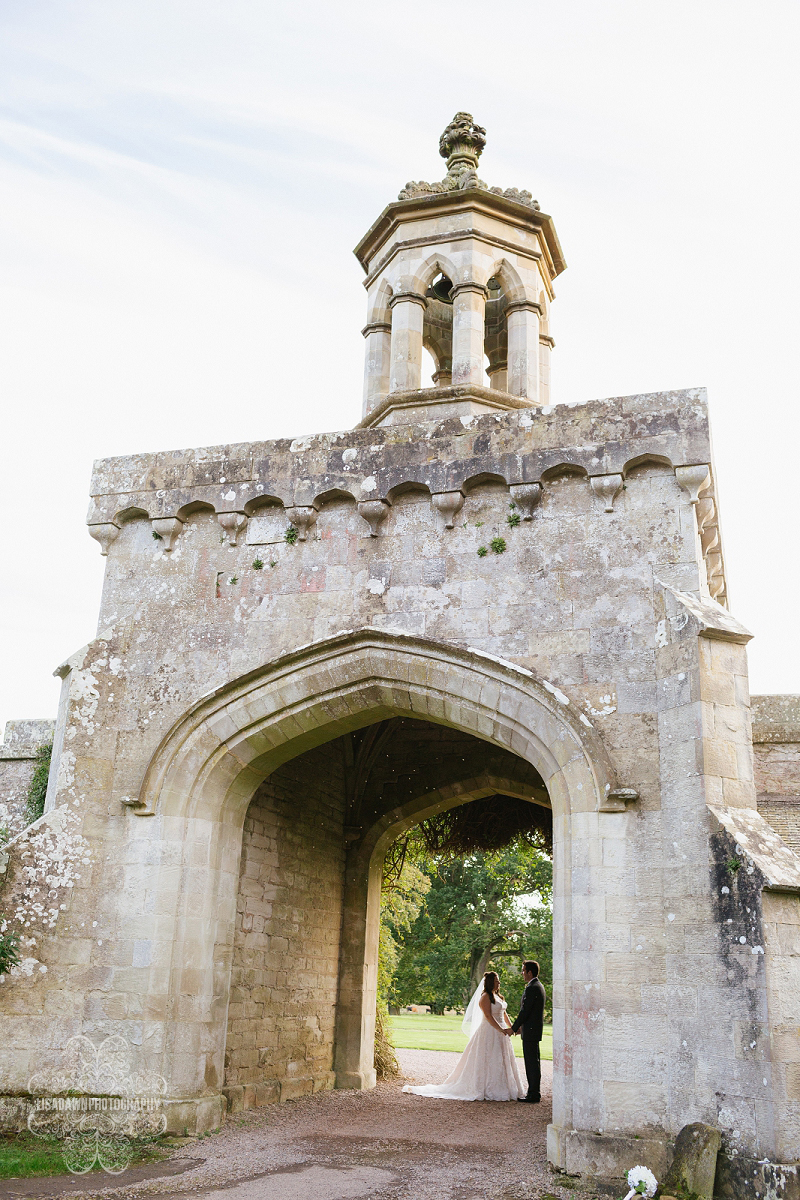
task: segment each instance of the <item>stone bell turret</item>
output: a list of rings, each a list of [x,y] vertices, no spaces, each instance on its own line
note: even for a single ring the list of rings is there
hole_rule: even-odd
[[[477,177],[478,161],[486,142],[485,130],[474,123],[470,113],[457,113],[440,138],[440,153],[447,161],[447,175],[440,183],[409,182],[368,231],[354,251],[367,274],[368,309],[362,427],[546,405],[549,398],[549,359],[553,342],[549,332],[549,309],[554,296],[553,281],[566,267],[552,218],[542,213],[529,192],[488,186]],[[422,348],[428,349],[436,365],[432,388],[422,385]]]

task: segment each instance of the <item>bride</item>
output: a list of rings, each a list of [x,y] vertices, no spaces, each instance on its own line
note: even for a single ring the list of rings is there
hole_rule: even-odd
[[[522,1084],[508,1031],[512,1026],[506,1014],[507,1004],[499,992],[500,982],[498,973],[491,971],[485,974],[482,983],[473,995],[462,1022],[462,1028],[469,1038],[468,1044],[454,1070],[443,1083],[437,1085],[405,1086],[402,1091],[420,1095],[467,1101],[485,1100],[496,1101],[508,1101],[525,1098],[526,1090]]]

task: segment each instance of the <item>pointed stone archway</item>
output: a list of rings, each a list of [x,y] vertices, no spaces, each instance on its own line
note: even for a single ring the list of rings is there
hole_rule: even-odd
[[[601,1102],[602,1081],[592,1069],[598,1055],[586,1019],[586,971],[573,989],[573,928],[588,914],[587,899],[613,890],[616,876],[593,864],[586,846],[602,837],[602,822],[618,819],[625,805],[605,748],[590,724],[556,688],[526,670],[479,652],[390,632],[367,629],[307,646],[210,694],[187,712],[165,737],[150,763],[138,799],[138,809],[163,849],[148,901],[156,950],[149,992],[162,1001],[161,1072],[168,1081],[172,1105],[188,1118],[189,1110],[219,1105],[243,820],[253,795],[265,779],[290,760],[345,733],[396,716],[415,717],[469,733],[530,763],[544,782],[552,806],[554,834],[554,1136],[573,1128],[574,1079],[580,1080],[580,1107]],[[440,793],[387,813],[367,830],[347,857],[337,1027],[336,1069],[338,1086],[371,1087],[378,891],[384,849],[401,828],[421,820],[431,805],[440,810],[448,801]],[[461,781],[451,798],[454,805],[477,797],[496,780]],[[189,848],[178,867],[168,848],[181,843]]]
[[[493,764],[476,775],[452,779],[446,784],[416,795],[405,803],[388,809],[369,825],[347,855],[344,902],[347,920],[343,922],[340,956],[340,994],[337,1015],[335,1062],[337,1086],[362,1088],[374,1086],[373,1051],[377,994],[377,971],[383,867],[386,852],[393,841],[405,831],[434,815],[488,797],[500,795],[540,805],[547,803],[541,789],[522,778],[522,771],[514,770],[513,758],[504,771]]]

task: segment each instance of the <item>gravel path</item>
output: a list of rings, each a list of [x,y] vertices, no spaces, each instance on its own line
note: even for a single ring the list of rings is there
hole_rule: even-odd
[[[126,1182],[123,1177],[96,1176],[82,1180],[84,1191],[71,1196],[172,1197],[202,1196],[206,1200],[368,1200],[506,1200],[566,1200],[607,1194],[550,1172],[545,1155],[546,1126],[550,1119],[551,1063],[543,1064],[543,1104],[471,1103],[418,1097],[401,1092],[403,1082],[436,1082],[444,1079],[459,1055],[441,1052],[402,1050],[397,1053],[405,1078],[381,1084],[371,1092],[335,1091],[230,1116],[221,1133],[192,1141],[178,1149],[169,1163],[173,1168],[183,1159],[188,1160],[184,1175]],[[25,1180],[12,1189],[15,1196],[25,1196]]]

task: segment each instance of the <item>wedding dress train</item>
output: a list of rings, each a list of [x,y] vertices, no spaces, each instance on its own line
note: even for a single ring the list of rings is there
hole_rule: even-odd
[[[443,1083],[434,1085],[404,1086],[402,1090],[418,1095],[467,1101],[509,1101],[525,1098],[526,1090],[521,1081],[510,1037],[503,1034],[480,1014],[480,1021],[473,1024],[470,1039],[455,1068]],[[500,1001],[504,1013],[507,1006],[505,1001]]]

